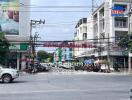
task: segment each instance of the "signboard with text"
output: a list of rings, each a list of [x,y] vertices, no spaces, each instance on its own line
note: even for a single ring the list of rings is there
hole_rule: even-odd
[[[127,10],[127,5],[123,5],[115,4],[112,8],[111,15],[114,16],[118,16],[116,17],[120,16],[118,17],[123,16],[124,16],[125,11]]]

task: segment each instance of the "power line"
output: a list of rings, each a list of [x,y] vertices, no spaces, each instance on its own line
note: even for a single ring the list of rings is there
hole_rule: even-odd
[[[50,11],[52,10],[46,10],[42,11],[40,10],[36,10],[32,11],[34,10],[28,11],[25,10],[25,11],[20,10],[19,12],[48,12],[46,13],[55,12],[90,12],[92,11],[88,11],[82,10],[83,11],[79,10],[72,11],[68,10],[70,11],[66,10],[62,10],[64,11],[61,10],[62,11],[57,10],[52,11],[54,10]]]
[[[79,6],[81,5],[73,6],[68,6],[70,5],[64,6],[49,6],[51,5],[47,6],[35,5],[23,5],[17,6],[5,5],[1,6],[4,7],[16,7],[29,8],[78,8],[76,9],[81,8],[91,8],[91,6]],[[96,8],[98,7],[93,7]]]

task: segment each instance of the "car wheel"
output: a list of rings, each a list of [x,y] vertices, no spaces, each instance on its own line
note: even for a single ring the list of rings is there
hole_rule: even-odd
[[[12,78],[11,75],[7,74],[6,74],[2,76],[2,82],[4,83],[8,83],[12,82]]]

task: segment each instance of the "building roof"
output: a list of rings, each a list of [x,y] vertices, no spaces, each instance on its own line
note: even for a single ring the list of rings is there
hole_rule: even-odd
[[[81,18],[78,22],[76,26],[74,27],[76,28],[80,26],[81,24],[86,23],[87,23],[87,18]]]

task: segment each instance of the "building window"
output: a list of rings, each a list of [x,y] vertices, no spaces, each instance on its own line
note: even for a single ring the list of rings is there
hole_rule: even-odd
[[[69,58],[72,58],[72,53],[69,53]]]
[[[67,56],[65,55],[64,57],[66,61],[67,57]]]
[[[124,17],[116,17],[115,20],[115,27],[118,28],[128,28],[128,18]]]
[[[87,18],[83,18],[83,23],[87,23]]]
[[[83,33],[83,40],[86,40],[87,38],[87,33]]]
[[[69,51],[72,51],[72,48],[69,48]]]

